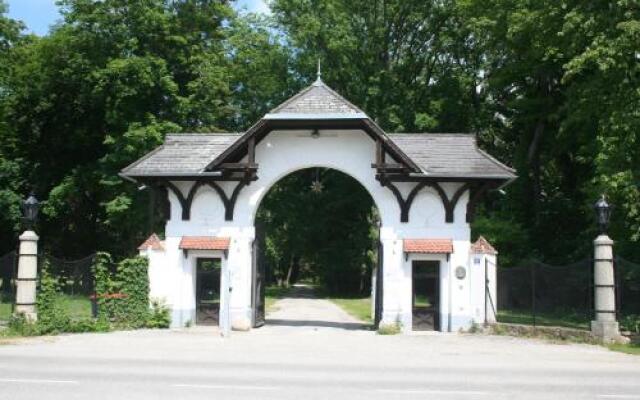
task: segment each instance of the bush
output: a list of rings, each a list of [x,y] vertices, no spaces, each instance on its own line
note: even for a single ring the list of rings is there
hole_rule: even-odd
[[[138,257],[125,259],[118,263],[114,274],[112,270],[113,261],[108,253],[98,253],[93,264],[95,297],[98,307],[98,318],[73,319],[65,305],[59,280],[50,274],[48,262],[43,266],[38,289],[37,304],[38,318],[36,322],[30,322],[22,315],[12,317],[9,323],[9,329],[14,333],[25,336],[66,333],[101,332],[109,331],[113,326],[119,328],[169,328],[171,320],[170,309],[160,300],[155,299],[149,303],[148,263],[146,258]]]
[[[635,315],[627,315],[622,317],[620,321],[621,330],[631,332],[636,334],[640,334],[640,315]]]
[[[136,257],[125,259],[118,263],[114,273],[111,272],[113,263],[111,256],[106,253],[98,253],[94,266],[96,300],[98,305],[98,318],[105,323],[111,323],[118,328],[133,329],[145,327],[151,320],[154,328],[169,327],[165,320],[170,318],[169,311],[159,303],[151,304],[152,308],[150,311],[149,293],[148,266],[148,259],[141,257]]]
[[[59,280],[51,275],[49,271],[49,265],[46,261],[43,267],[39,284],[39,292],[37,298],[37,307],[38,317],[35,329],[41,334],[55,334],[69,331],[71,319],[66,309],[62,306],[60,298],[61,294]]]
[[[170,309],[166,305],[162,300],[158,299],[152,299],[151,303],[151,307],[147,321],[146,326],[149,328],[169,328],[171,321]]]
[[[389,324],[381,324],[378,328],[378,329],[377,333],[381,335],[396,335],[400,333],[402,329],[401,324],[396,322],[397,323]]]
[[[18,315],[13,315],[10,319],[8,325],[10,331],[23,336],[35,336],[40,334],[36,323],[33,323],[27,320],[23,313]]]

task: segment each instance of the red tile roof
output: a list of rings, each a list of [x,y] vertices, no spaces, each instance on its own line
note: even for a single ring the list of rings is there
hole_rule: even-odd
[[[153,234],[148,237],[138,248],[138,250],[147,250],[149,247],[153,250],[164,250],[163,242],[160,239],[154,232]]]
[[[478,254],[485,254],[494,255],[498,254],[494,247],[481,235],[477,240],[471,247],[471,252]]]
[[[228,250],[230,242],[230,238],[226,237],[198,236],[183,236],[180,243],[179,248],[186,250]]]
[[[453,253],[453,243],[451,239],[404,239],[403,244],[403,249],[405,253]]]

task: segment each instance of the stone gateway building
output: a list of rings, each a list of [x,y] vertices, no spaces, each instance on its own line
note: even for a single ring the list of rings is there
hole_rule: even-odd
[[[400,324],[404,332],[419,329],[454,331],[495,317],[495,251],[483,238],[473,245],[470,241],[470,226],[478,201],[485,192],[498,188],[515,178],[514,171],[479,149],[473,134],[404,134],[386,133],[361,110],[331,89],[319,77],[314,83],[270,112],[244,133],[178,134],[168,135],[162,145],[123,170],[120,176],[152,188],[167,189],[170,209],[163,240],[153,234],[138,250],[148,257],[151,297],[163,298],[172,309],[172,325],[177,327],[195,323],[218,323],[225,328],[246,329],[264,324],[264,264],[259,260],[260,246],[255,227],[256,212],[264,196],[274,184],[287,175],[305,168],[331,168],[351,176],[369,192],[379,212],[380,222],[378,262],[373,281],[373,314],[376,324]]]

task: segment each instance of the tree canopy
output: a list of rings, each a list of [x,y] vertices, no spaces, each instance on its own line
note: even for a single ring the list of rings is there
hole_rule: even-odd
[[[517,169],[519,178],[502,192],[492,193],[483,204],[472,230],[494,242],[507,265],[533,255],[549,262],[564,262],[587,256],[595,229],[591,206],[600,193],[607,193],[615,207],[611,236],[617,241],[619,253],[640,261],[640,4],[637,0],[552,1],[498,0],[272,0],[272,16],[236,12],[228,1],[200,0],[102,0],[59,0],[63,19],[43,37],[25,34],[24,24],[6,17],[7,5],[0,0],[0,231],[3,252],[12,248],[20,228],[20,202],[31,189],[43,202],[40,230],[46,247],[58,255],[77,256],[99,249],[127,255],[148,233],[147,214],[149,194],[117,177],[120,169],[161,143],[167,132],[243,131],[271,108],[313,80],[316,61],[321,59],[324,81],[372,116],[388,132],[474,132],[482,147]],[[291,223],[298,215],[292,211],[282,224]]]

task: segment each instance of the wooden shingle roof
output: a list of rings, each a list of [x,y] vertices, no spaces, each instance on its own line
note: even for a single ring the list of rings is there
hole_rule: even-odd
[[[122,170],[121,175],[133,178],[140,177],[160,177],[164,175],[197,174],[204,171],[206,166],[240,137],[239,133],[209,133],[207,134],[170,134],[166,136],[164,144],[160,146],[145,156]]]
[[[269,112],[264,118],[267,119],[291,119],[308,118],[312,119],[329,117],[338,119],[349,118],[368,118],[363,111],[326,85],[319,78],[314,83]]]
[[[387,136],[412,160],[419,165],[427,176],[441,178],[465,178],[512,179],[516,177],[514,170],[508,167],[478,148],[474,134],[426,133],[394,133]]]
[[[215,174],[217,166],[228,158],[236,157],[235,163],[243,154],[232,155],[246,150],[248,140],[260,132],[263,136],[280,125],[293,123],[317,127],[328,121],[339,128],[348,126],[352,129],[363,129],[371,134],[374,140],[383,140],[386,149],[393,157],[409,167],[412,172],[427,178],[479,179],[508,181],[516,177],[515,171],[495,159],[478,148],[474,134],[439,134],[423,133],[409,134],[405,133],[387,134],[361,110],[319,80],[274,109],[245,133],[175,134],[167,135],[164,144],[121,171],[121,176],[131,179],[157,178],[183,176],[193,177]]]

